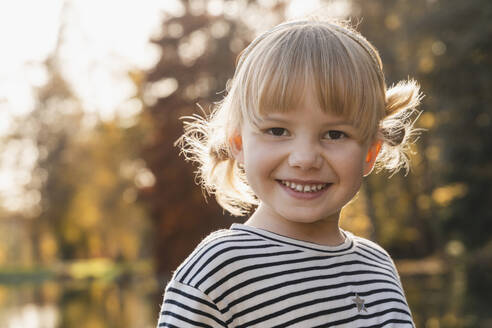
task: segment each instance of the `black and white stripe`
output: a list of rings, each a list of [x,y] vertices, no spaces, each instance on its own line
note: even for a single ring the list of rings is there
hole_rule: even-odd
[[[397,272],[389,255],[379,246],[372,242],[345,232],[347,237],[344,244],[334,247],[319,245],[286,237],[267,231],[234,223],[230,230],[222,230],[207,237],[178,269],[166,289],[158,327],[368,327],[414,327]],[[353,299],[357,295],[364,300],[365,310],[360,313]]]

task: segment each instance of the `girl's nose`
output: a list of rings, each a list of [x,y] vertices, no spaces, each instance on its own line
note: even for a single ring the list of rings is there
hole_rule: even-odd
[[[299,145],[293,150],[291,152],[288,159],[288,164],[292,167],[299,168],[303,170],[316,169],[320,169],[322,165],[322,159],[321,155],[315,146]]]

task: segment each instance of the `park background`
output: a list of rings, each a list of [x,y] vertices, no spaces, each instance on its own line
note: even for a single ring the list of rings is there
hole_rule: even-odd
[[[388,85],[411,76],[420,82],[424,95],[418,127],[426,130],[413,147],[411,171],[391,176],[383,172],[369,176],[356,201],[343,210],[342,227],[376,241],[389,251],[398,266],[417,327],[492,327],[492,280],[492,207],[492,139],[491,135],[492,73],[492,2],[485,0],[351,0],[317,1],[246,0],[86,1],[67,0],[39,1],[18,0],[0,4],[0,198],[0,327],[155,327],[165,285],[174,269],[207,233],[244,219],[228,217],[209,196],[206,200],[194,181],[194,166],[183,161],[173,144],[183,130],[179,117],[199,112],[197,103],[207,110],[223,97],[226,81],[232,76],[236,55],[259,33],[286,19],[311,14],[350,19],[381,53]]]

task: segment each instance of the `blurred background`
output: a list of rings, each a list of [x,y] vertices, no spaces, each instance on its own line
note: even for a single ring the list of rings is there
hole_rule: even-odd
[[[492,327],[492,239],[492,138],[491,134],[492,74],[492,2],[487,0],[333,0],[236,0],[150,0],[142,1],[93,0],[1,1],[0,6],[0,253],[0,327],[155,327],[165,285],[175,268],[207,233],[245,219],[228,217],[210,197],[206,200],[194,182],[193,166],[183,161],[173,143],[183,130],[179,117],[199,112],[198,103],[206,109],[223,97],[226,82],[232,76],[236,55],[260,32],[286,19],[315,13],[331,17],[350,18],[379,50],[384,63],[388,86],[410,76],[420,81],[424,95],[418,126],[426,130],[413,147],[412,168],[406,177],[403,172],[391,177],[383,172],[369,176],[356,201],[344,210],[342,225],[357,234],[376,240],[390,252],[398,266],[417,327]]]

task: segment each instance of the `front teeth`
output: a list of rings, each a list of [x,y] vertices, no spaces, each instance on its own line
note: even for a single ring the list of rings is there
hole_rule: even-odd
[[[315,192],[320,190],[326,187],[328,185],[326,184],[318,184],[304,185],[298,184],[291,182],[282,180],[281,183],[293,190],[300,192]]]

